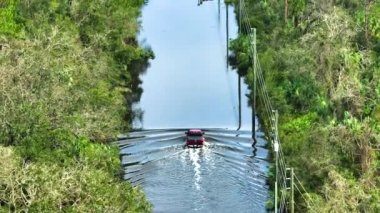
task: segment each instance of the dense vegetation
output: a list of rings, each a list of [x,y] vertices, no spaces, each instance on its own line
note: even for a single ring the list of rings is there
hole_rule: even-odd
[[[51,212],[63,211],[88,212],[145,212],[151,210],[141,191],[120,180],[120,162],[117,148],[104,143],[115,138],[116,134],[129,128],[128,124],[132,116],[129,104],[138,98],[141,91],[138,87],[138,71],[147,66],[147,59],[153,57],[151,51],[138,46],[135,37],[139,27],[138,18],[144,0],[127,1],[121,0],[38,0],[32,1],[10,0],[1,0],[0,5],[0,167],[0,212],[14,211]]]
[[[280,137],[288,165],[294,168],[312,198],[309,208],[298,193],[297,207],[299,212],[311,211],[320,212],[380,212],[380,43],[380,2],[375,0],[284,0],[280,2],[276,0],[245,0],[251,25],[257,28],[259,57],[273,104],[280,114]],[[243,33],[240,37],[232,42],[237,67],[241,73],[247,75],[248,84],[253,84],[248,52],[247,35]],[[238,0],[233,2],[238,5]]]

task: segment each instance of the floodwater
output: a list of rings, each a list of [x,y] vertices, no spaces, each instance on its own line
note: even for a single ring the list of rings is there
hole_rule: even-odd
[[[140,102],[132,107],[143,110],[142,120],[135,119],[133,126],[137,129],[142,129],[124,136],[119,142],[121,150],[122,162],[125,169],[124,178],[135,185],[140,185],[145,192],[148,199],[153,205],[154,212],[265,212],[265,203],[268,198],[268,188],[266,184],[268,167],[268,151],[264,148],[266,144],[264,134],[257,128],[257,144],[252,148],[251,129],[251,109],[248,105],[248,100],[245,95],[249,93],[247,86],[242,82],[242,128],[237,131],[239,125],[238,106],[238,77],[235,71],[227,66],[227,41],[236,37],[238,29],[233,8],[225,6],[222,0],[205,1],[198,6],[198,0],[150,0],[143,9],[142,18],[142,30],[139,36],[140,44],[151,46],[156,56],[145,74],[141,76],[143,92]],[[184,148],[185,136],[184,131],[188,128],[201,128],[206,132],[205,136],[207,143],[203,148]]]

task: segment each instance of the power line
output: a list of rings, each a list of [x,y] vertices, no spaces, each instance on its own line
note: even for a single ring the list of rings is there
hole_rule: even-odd
[[[276,153],[276,168],[275,172],[276,176],[276,184],[279,184],[280,188],[279,187],[280,195],[279,208],[280,212],[286,211],[287,189],[287,167],[284,154],[282,148],[281,143],[278,136],[277,122],[277,116],[275,116],[272,103],[269,95],[267,87],[262,69],[259,58],[257,55],[255,48],[252,44],[255,44],[253,38],[252,26],[249,20],[249,16],[246,5],[245,0],[240,0],[239,7],[239,27],[240,33],[245,33],[249,44],[248,52],[253,60],[254,71],[254,78],[257,77],[257,81],[254,82],[258,89],[258,94],[259,99],[262,103],[264,109],[263,111],[267,117],[271,131],[271,143],[272,147]],[[302,193],[299,187],[292,181],[291,186],[296,188],[303,198],[308,207],[310,206],[308,201],[305,197],[304,194],[312,201],[310,197],[296,175],[292,171],[291,179],[293,180],[295,176],[295,178],[304,193]],[[275,203],[275,211],[277,211],[277,203]],[[292,192],[292,196],[294,199],[294,195]],[[294,204],[292,199],[292,207]],[[294,211],[293,207],[290,209]]]

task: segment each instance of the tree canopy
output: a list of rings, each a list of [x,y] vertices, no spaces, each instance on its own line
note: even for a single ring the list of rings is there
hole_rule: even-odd
[[[380,39],[379,35],[380,17],[380,2],[369,0],[362,1],[352,0],[329,1],[325,0],[285,0],[281,2],[272,0],[245,1],[248,14],[248,20],[252,26],[257,28],[258,36],[258,55],[272,102],[275,107],[280,113],[280,137],[286,159],[289,165],[295,168],[313,201],[309,206],[298,196],[298,211],[335,212],[380,212],[380,183],[379,174],[380,156],[379,152],[380,144]],[[247,82],[253,86],[251,63],[249,63],[247,36],[244,32],[230,45],[234,52],[234,62],[242,74],[247,73]]]
[[[0,150],[1,154],[0,189],[0,211],[24,211],[31,210],[40,212],[53,211],[112,211],[145,212],[150,211],[150,205],[145,199],[141,191],[120,180],[121,165],[119,159],[118,148],[103,143],[113,140],[119,132],[128,130],[130,121],[133,115],[130,108],[129,97],[137,97],[141,92],[138,87],[138,71],[136,67],[146,67],[148,59],[154,57],[151,51],[138,45],[135,38],[139,28],[138,18],[144,1],[62,0],[41,0],[33,1],[5,0],[0,3]]]

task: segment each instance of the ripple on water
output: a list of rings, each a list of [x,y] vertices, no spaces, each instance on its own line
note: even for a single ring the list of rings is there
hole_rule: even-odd
[[[224,130],[219,135],[217,129],[206,133],[207,146],[200,148],[183,148],[185,138],[182,130],[172,130],[167,132],[155,130],[157,131],[148,131],[146,136],[143,132],[131,133],[129,140],[127,136],[121,141],[121,156],[125,171],[124,178],[135,185],[141,185],[147,196],[154,206],[154,212],[265,212],[265,204],[268,197],[268,188],[266,184],[266,175],[268,168],[268,164],[266,160],[268,152],[264,147],[252,148],[250,134]],[[261,154],[257,158],[257,153]]]

